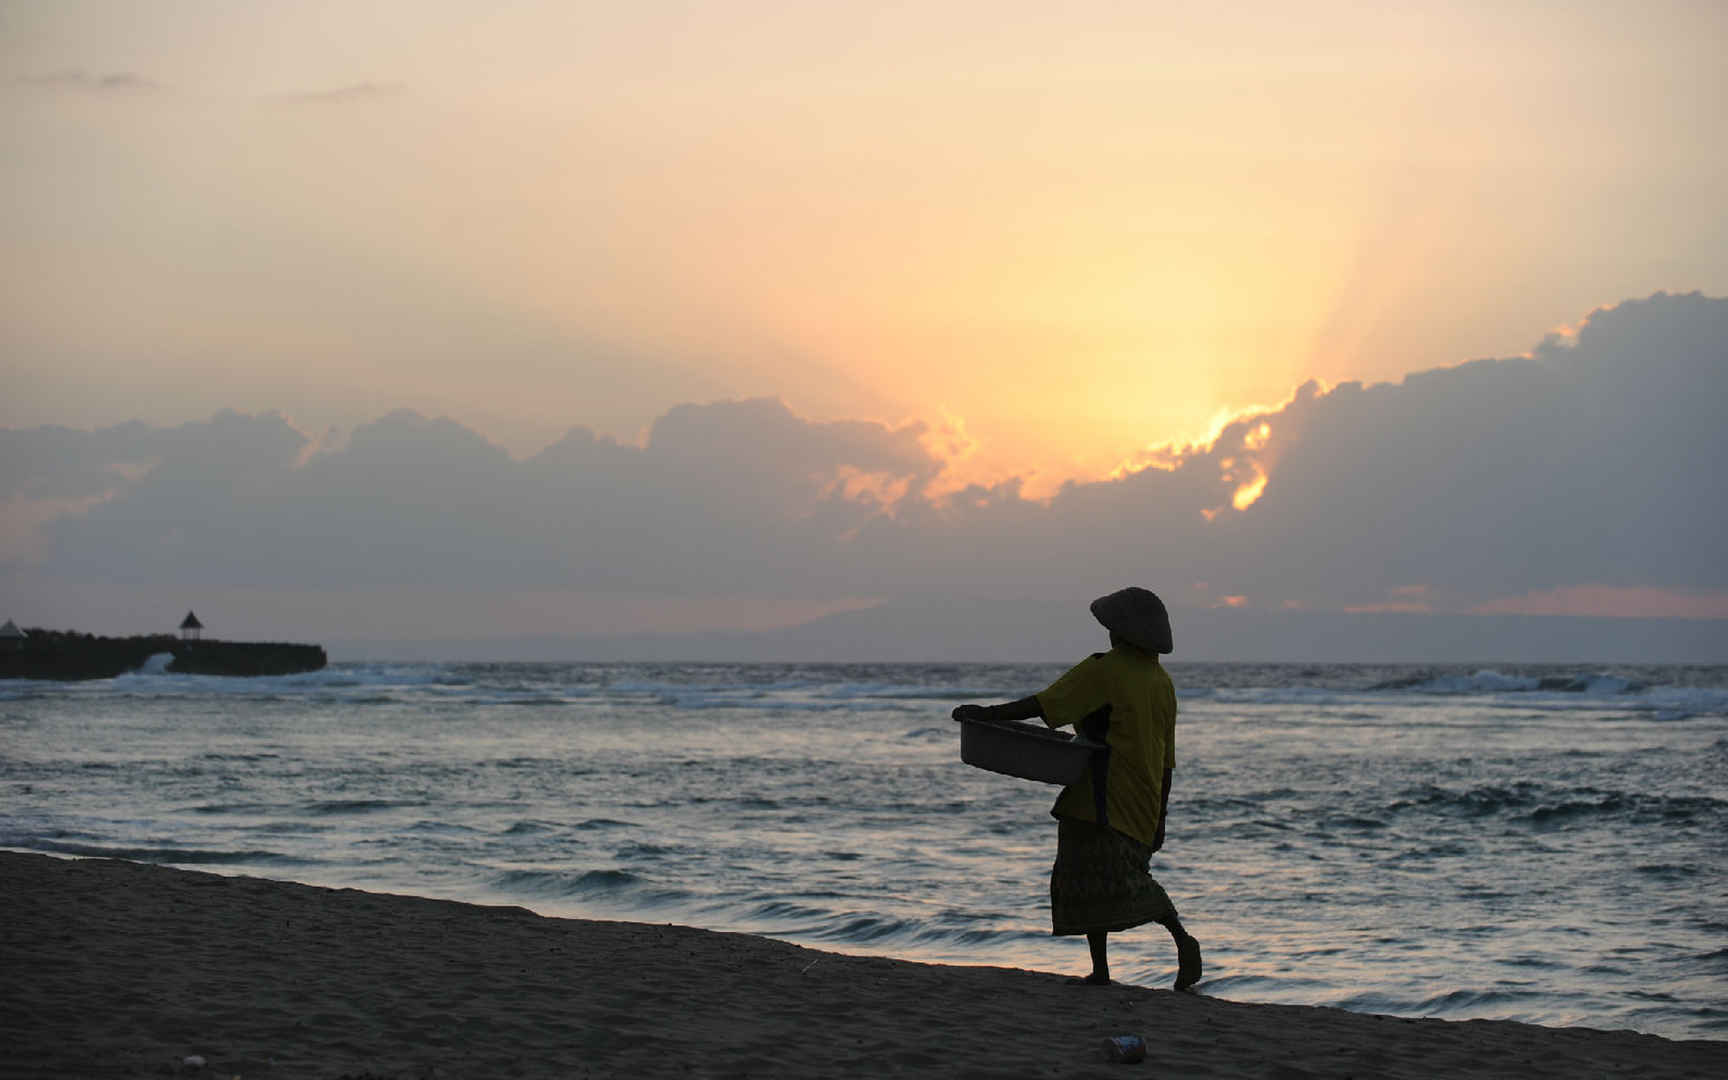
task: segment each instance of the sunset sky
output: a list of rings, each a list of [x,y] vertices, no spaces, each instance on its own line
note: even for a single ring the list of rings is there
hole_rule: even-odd
[[[827,537],[830,545],[955,507],[970,483],[1046,513],[1068,494],[1119,491],[1152,462],[1171,478],[1206,453],[1225,496],[1193,494],[1182,513],[1221,530],[1278,490],[1277,449],[1303,399],[1342,409],[1333,387],[1385,383],[1482,358],[1534,358],[1599,311],[1659,292],[1728,296],[1728,6],[1713,2],[1347,3],[714,2],[92,2],[0,2],[0,428],[178,427],[225,410],[280,417],[305,439],[276,464],[300,474],[397,409],[485,440],[523,466],[581,426],[603,447],[654,457],[653,431],[766,401],[737,434],[783,421],[843,442],[810,496],[880,511]],[[1284,594],[1262,582],[1227,583],[1185,555],[1146,561],[1205,606],[1610,612],[1728,616],[1728,581],[1592,562],[1565,579],[1536,573],[1470,592],[1444,568],[1411,565],[1366,587]],[[18,611],[119,583],[75,565],[73,530],[107,528],[164,459],[158,450],[115,449],[96,468],[114,484],[53,488],[41,446],[14,450],[0,554]],[[538,630],[717,626],[748,592],[755,626],[876,602],[897,592],[887,561],[868,578],[744,585],[724,567],[678,588],[559,583],[581,610],[629,612],[597,623],[541,612]],[[1716,393],[1728,351],[1718,307],[1639,307],[1600,355],[1635,366],[1627,341],[1696,339],[1710,363],[1674,361]],[[1674,480],[1711,506],[1649,527],[1703,550],[1722,539],[1719,484]],[[546,580],[500,582],[498,627],[545,601]],[[220,587],[270,587],[280,611],[303,582],[237,568]],[[1703,426],[1688,451],[1725,449]]]

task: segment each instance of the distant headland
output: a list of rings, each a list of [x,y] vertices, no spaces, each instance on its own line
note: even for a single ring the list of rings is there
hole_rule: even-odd
[[[324,669],[328,662],[324,647],[313,644],[204,640],[183,630],[180,637],[165,634],[113,637],[35,628],[19,631],[8,622],[10,632],[0,644],[0,679],[84,680],[110,678],[142,668],[153,656],[165,654],[172,656],[163,669],[171,673],[234,676],[276,676]]]

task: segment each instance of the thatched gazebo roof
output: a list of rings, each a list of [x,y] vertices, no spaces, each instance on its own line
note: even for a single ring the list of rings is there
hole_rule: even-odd
[[[189,611],[185,618],[178,628],[182,630],[195,629],[202,629],[203,625],[193,612]]]

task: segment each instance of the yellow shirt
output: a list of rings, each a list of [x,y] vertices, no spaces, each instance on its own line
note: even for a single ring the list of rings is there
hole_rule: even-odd
[[[1174,726],[1177,709],[1174,687],[1155,654],[1119,647],[1083,660],[1036,696],[1048,727],[1074,725],[1078,731],[1082,721],[1104,705],[1111,706],[1107,739],[1110,750],[1106,807],[1110,826],[1145,843],[1153,843],[1160,824],[1163,770],[1174,767]],[[1065,788],[1050,811],[1055,817],[1097,821],[1091,775]]]

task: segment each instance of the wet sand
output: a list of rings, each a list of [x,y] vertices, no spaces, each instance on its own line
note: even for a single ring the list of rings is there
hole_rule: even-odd
[[[1288,1080],[1310,1077],[1714,1078],[1728,1075],[1728,1041],[1669,1041],[1656,1036],[1483,1021],[1403,1020],[1321,1008],[1235,1003],[1163,990],[1071,987],[1062,975],[840,955],[756,937],[667,925],[544,918],[528,911],[206,874],[111,860],[71,860],[0,851],[0,1077],[184,1076],[285,1078],[560,1077],[1247,1077]],[[1143,1034],[1151,1048],[1144,1064],[1106,1064],[1100,1047],[1106,1035]]]

